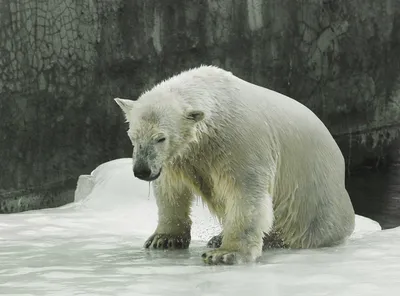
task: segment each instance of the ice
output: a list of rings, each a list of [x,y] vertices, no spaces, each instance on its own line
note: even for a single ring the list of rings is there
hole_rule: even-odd
[[[315,250],[281,250],[266,252],[259,263],[240,266],[205,266],[200,257],[205,248],[205,242],[220,231],[218,223],[198,201],[194,204],[193,221],[193,241],[189,250],[181,251],[150,251],[141,249],[144,241],[153,231],[157,222],[157,210],[153,194],[147,183],[134,179],[131,170],[131,159],[119,159],[101,165],[89,175],[80,176],[76,192],[76,202],[60,208],[0,216],[0,295],[131,295],[135,296],[146,295],[247,295],[289,296],[296,295],[338,295],[343,296],[400,295],[400,228],[382,231],[377,223],[364,217],[357,216],[356,231],[347,243],[338,247]]]

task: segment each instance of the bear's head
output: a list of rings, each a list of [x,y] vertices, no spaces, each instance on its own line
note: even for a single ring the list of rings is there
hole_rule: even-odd
[[[174,158],[180,156],[187,151],[191,143],[198,141],[197,134],[198,128],[196,125],[204,119],[205,115],[203,111],[195,109],[185,106],[173,100],[162,101],[144,100],[136,101],[118,98],[113,99],[120,107],[124,113],[126,120],[129,124],[129,128],[127,132],[133,146],[133,170],[135,177],[147,181],[152,181],[158,178],[162,172],[162,168],[169,163],[173,162]]]

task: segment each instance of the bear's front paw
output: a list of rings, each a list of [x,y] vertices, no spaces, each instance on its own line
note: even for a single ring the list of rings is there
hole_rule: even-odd
[[[207,264],[211,265],[215,265],[222,264],[231,265],[236,264],[242,262],[242,257],[239,252],[232,251],[220,249],[216,249],[214,250],[208,251],[202,254],[203,261]]]
[[[144,245],[145,248],[164,249],[187,249],[189,246],[191,239],[190,235],[183,235],[163,234],[154,234],[148,238]]]

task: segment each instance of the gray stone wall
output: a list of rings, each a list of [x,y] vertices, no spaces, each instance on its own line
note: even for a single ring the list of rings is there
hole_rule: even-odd
[[[349,167],[359,164],[364,158],[385,156],[390,143],[397,138],[400,109],[400,0],[191,0],[36,0],[0,0],[0,212],[11,212],[59,205],[72,201],[73,191],[78,175],[88,173],[101,163],[111,159],[130,156],[130,146],[125,133],[126,128],[119,110],[111,98],[118,96],[135,98],[144,90],[156,82],[184,69],[202,64],[218,65],[251,82],[268,87],[293,97],[311,108],[326,124],[339,143]]]

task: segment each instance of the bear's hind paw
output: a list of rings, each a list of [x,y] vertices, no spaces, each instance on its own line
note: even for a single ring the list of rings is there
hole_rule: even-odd
[[[207,244],[207,247],[210,248],[219,248],[221,246],[222,242],[223,235],[222,237],[221,233],[220,235],[215,236],[210,239]]]
[[[162,249],[187,249],[189,246],[191,240],[190,235],[182,235],[162,234],[154,234],[148,238],[144,245],[145,248]]]
[[[242,262],[242,256],[238,252],[219,249],[215,249],[215,250],[208,251],[202,254],[203,261],[207,264],[212,265],[216,265],[220,264],[231,265],[236,264]]]

